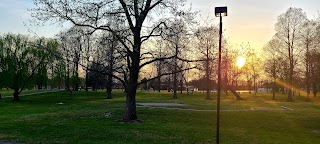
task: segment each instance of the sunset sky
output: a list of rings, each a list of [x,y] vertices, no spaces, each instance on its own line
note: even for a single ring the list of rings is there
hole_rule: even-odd
[[[229,16],[223,18],[223,25],[226,30],[225,35],[233,45],[235,47],[239,46],[242,42],[247,43],[249,42],[252,48],[261,49],[266,42],[274,35],[274,25],[276,22],[277,16],[286,11],[290,7],[298,7],[303,9],[307,14],[310,19],[318,17],[318,12],[320,9],[320,0],[270,0],[266,1],[260,0],[187,0],[189,4],[192,3],[193,10],[200,12],[199,20],[204,20],[209,16],[210,20],[214,18],[214,7],[219,6],[227,6]],[[1,0],[0,5],[0,18],[2,19],[0,25],[0,33],[19,33],[28,34],[28,29],[40,36],[52,37],[62,29],[57,26],[46,26],[38,28],[29,25],[30,14],[27,9],[33,7],[33,3],[32,0]],[[216,17],[213,22],[214,24],[218,24],[218,20]],[[28,25],[26,28],[25,24]]]
[[[306,12],[309,19],[312,19],[318,17],[318,12],[320,9],[320,0],[187,0],[193,3],[194,10],[201,10],[200,13],[204,20],[209,14],[213,19],[214,13],[214,7],[221,6],[228,6],[228,16],[223,18],[223,26],[226,30],[225,35],[232,42],[234,47],[239,46],[242,42],[246,44],[249,42],[252,48],[261,49],[265,43],[267,43],[272,37],[274,33],[274,26],[276,22],[278,16],[286,11],[289,7],[295,7],[302,8],[304,12]],[[220,19],[215,18],[214,23],[218,24]]]

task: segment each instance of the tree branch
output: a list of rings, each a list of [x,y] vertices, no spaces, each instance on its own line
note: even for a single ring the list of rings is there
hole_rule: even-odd
[[[162,76],[170,75],[173,74],[178,73],[189,70],[196,68],[197,67],[190,67],[192,68],[188,68],[177,71],[176,72],[164,73],[158,76],[152,78],[145,81],[142,81],[137,84],[138,85],[151,81],[156,79]]]

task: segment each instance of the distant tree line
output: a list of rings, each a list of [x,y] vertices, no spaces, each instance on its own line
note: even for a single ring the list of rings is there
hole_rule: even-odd
[[[300,8],[289,8],[287,11],[279,16],[275,25],[275,34],[271,40],[266,45],[264,49],[266,56],[265,67],[265,71],[268,75],[270,80],[272,80],[273,99],[276,99],[275,92],[288,93],[288,101],[293,101],[293,96],[296,95],[305,94],[309,99],[311,92],[315,98],[319,90],[320,72],[320,34],[320,18],[316,19],[308,19],[305,12]]]

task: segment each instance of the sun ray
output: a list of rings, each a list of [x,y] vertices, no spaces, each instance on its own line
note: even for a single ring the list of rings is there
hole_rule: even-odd
[[[276,81],[275,82],[281,86],[285,87],[283,88],[291,89],[289,88],[297,90],[300,94],[300,96],[307,96],[307,92],[303,90],[302,89],[295,86],[289,84],[284,81],[280,80],[281,79],[276,79]]]

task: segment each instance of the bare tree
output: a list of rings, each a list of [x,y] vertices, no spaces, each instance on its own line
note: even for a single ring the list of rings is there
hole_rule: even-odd
[[[70,84],[72,85],[72,89],[76,91],[78,91],[79,86],[80,82],[79,75],[79,66],[81,62],[81,57],[85,49],[85,44],[87,39],[86,36],[86,32],[80,27],[76,27],[76,26],[71,28],[64,32],[59,33],[57,36],[61,43],[60,48],[61,52],[59,56],[61,60],[62,59],[66,61],[67,67],[66,85],[67,89],[70,89]]]
[[[154,15],[157,15],[157,11],[162,11],[159,13],[168,13],[172,12],[181,14],[178,16],[183,17],[188,16],[189,13],[179,8],[185,4],[184,0],[173,1],[169,0],[158,0],[154,1],[150,0],[135,0],[131,1],[117,0],[110,0],[106,1],[98,0],[89,2],[85,0],[69,1],[34,0],[36,7],[32,11],[32,16],[41,21],[54,20],[52,21],[70,22],[77,26],[81,26],[90,28],[94,30],[101,30],[110,32],[116,37],[125,49],[126,59],[126,66],[128,70],[128,77],[121,77],[109,73],[107,74],[122,82],[127,91],[126,104],[126,110],[123,119],[125,121],[137,120],[136,107],[136,94],[137,86],[142,83],[138,81],[140,69],[147,65],[163,59],[170,59],[174,57],[157,58],[144,62],[141,51],[141,46],[152,37],[160,35],[156,31],[165,25],[165,14],[159,15],[158,21],[160,22],[148,24],[146,20]],[[114,25],[121,22],[126,24],[125,28],[120,30]],[[151,18],[149,22],[153,22]],[[152,78],[148,80],[154,80]]]
[[[210,87],[209,82],[210,84],[210,79],[213,79],[214,69],[214,62],[213,64],[216,55],[214,53],[214,49],[217,48],[217,44],[216,46],[219,37],[218,34],[219,29],[217,27],[213,26],[209,27],[203,27],[199,28],[196,34],[198,41],[198,47],[200,51],[202,59],[205,59],[201,66],[201,69],[205,71],[205,77],[207,85],[206,86],[206,99],[210,99]]]
[[[281,47],[281,43],[276,39],[271,39],[273,40],[269,41],[263,49],[266,52],[264,56],[263,57],[265,60],[264,66],[264,70],[268,76],[270,76],[272,80],[272,99],[274,100],[276,99],[277,85],[277,78],[278,80],[280,76],[279,75],[282,66],[281,63],[283,60],[280,54],[274,52],[275,50],[280,48]]]
[[[98,61],[92,62],[99,66],[104,68],[100,69],[93,69],[89,68],[89,70],[94,71],[98,73],[103,74],[106,76],[106,81],[107,99],[112,99],[112,97],[113,77],[110,75],[114,75],[116,71],[120,72],[123,65],[122,61],[126,59],[122,56],[121,48],[119,48],[119,45],[118,40],[115,36],[110,33],[103,33],[98,40],[98,44],[96,52],[96,56],[93,58],[97,60]],[[117,53],[116,49],[117,50],[119,51]]]
[[[314,49],[311,49],[309,53],[309,57],[310,77],[310,81],[312,89],[313,96],[316,97],[317,94],[319,89],[320,71],[320,35],[320,14],[317,22],[315,34],[313,41]]]
[[[248,81],[249,89],[251,89],[251,84],[253,81],[253,87],[254,95],[256,95],[257,91],[257,81],[259,78],[261,74],[261,60],[257,54],[255,50],[249,47],[246,53],[246,57],[247,57],[245,66],[244,66],[247,71],[245,73],[250,76],[247,76],[248,79],[249,77],[249,83]]]
[[[300,53],[302,51],[298,49],[297,44],[299,39],[301,35],[300,35],[303,24],[307,18],[305,13],[303,12],[301,8],[289,8],[285,13],[281,14],[278,18],[278,20],[275,26],[276,33],[275,36],[282,42],[283,42],[287,49],[287,52],[281,51],[282,53],[286,54],[287,57],[289,62],[289,69],[288,80],[287,82],[289,86],[288,97],[287,101],[293,101],[293,94],[292,92],[293,86],[294,64],[296,60],[296,55]]]
[[[311,75],[310,72],[311,67],[310,64],[311,60],[310,59],[310,51],[315,48],[316,36],[316,26],[317,26],[315,21],[312,21],[308,20],[303,24],[302,39],[302,44],[304,48],[305,46],[305,57],[304,61],[305,65],[305,82],[307,94],[307,98],[309,99],[310,91],[311,87],[310,76]]]
[[[182,65],[179,61],[178,57],[179,55],[181,59],[181,57],[186,50],[187,45],[186,45],[188,42],[187,34],[187,30],[186,25],[184,21],[180,19],[173,19],[172,22],[168,23],[167,25],[168,29],[166,29],[163,33],[163,37],[167,42],[167,47],[171,48],[173,51],[172,50],[173,56],[172,62],[173,72],[172,70],[173,76],[173,98],[177,98],[178,77],[178,71],[181,71],[182,67]],[[182,82],[180,79],[180,83]]]

